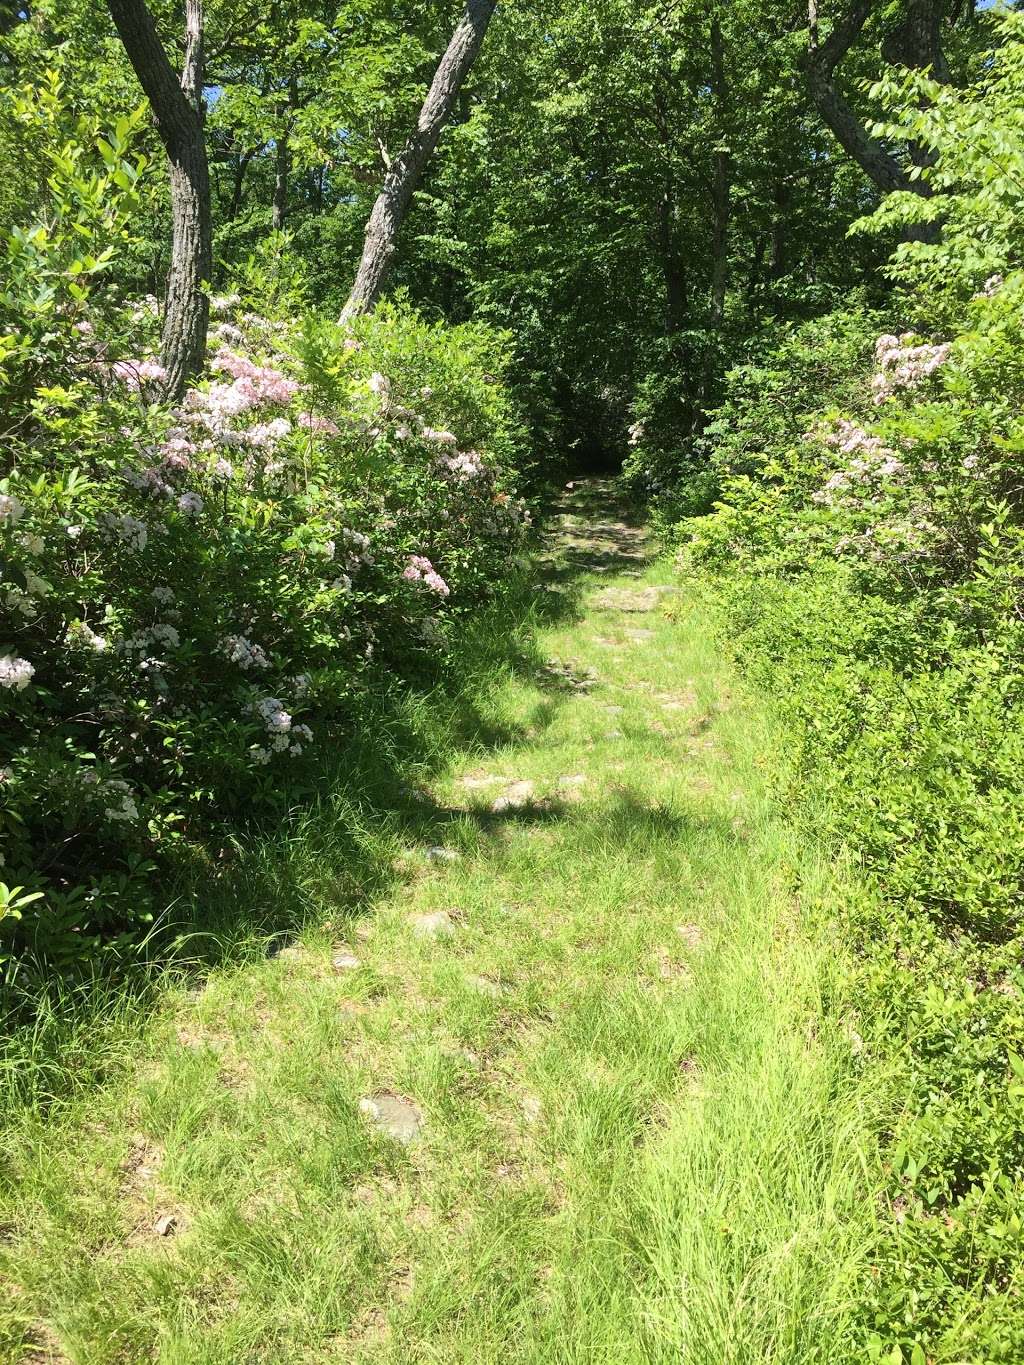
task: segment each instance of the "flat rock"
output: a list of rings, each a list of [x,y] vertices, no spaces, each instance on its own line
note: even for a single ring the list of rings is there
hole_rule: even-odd
[[[332,958],[332,966],[336,972],[341,972],[358,969],[361,965],[360,960],[352,954],[346,951],[338,951]]]
[[[595,601],[595,605],[600,609],[636,613],[646,613],[654,610],[657,606],[662,590],[655,586],[645,589],[632,590],[628,589],[608,589],[601,593]]]
[[[401,1143],[408,1143],[418,1136],[422,1128],[423,1120],[421,1111],[411,1101],[390,1093],[383,1092],[359,1099],[359,1109],[380,1132]]]
[[[495,998],[502,993],[499,985],[485,976],[472,974],[465,977],[467,985],[478,992]]]
[[[445,910],[423,913],[412,916],[409,922],[413,932],[417,937],[426,938],[435,938],[451,935],[454,931],[454,922],[449,912]]]
[[[301,945],[293,944],[281,948],[273,955],[275,959],[285,962],[300,962],[308,959],[308,954],[305,948]]]
[[[492,804],[491,809],[492,813],[501,813],[508,810],[518,809],[530,803],[535,793],[535,783],[531,780],[523,780],[510,784],[504,791]]]

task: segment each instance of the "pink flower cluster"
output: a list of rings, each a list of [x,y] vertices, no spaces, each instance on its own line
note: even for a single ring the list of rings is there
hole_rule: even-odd
[[[908,331],[900,336],[886,335],[879,337],[875,347],[875,358],[879,369],[871,381],[876,405],[880,404],[900,389],[915,387],[946,363],[951,353],[951,343],[935,344],[914,344],[915,334]]]
[[[402,577],[409,582],[421,583],[425,587],[443,597],[449,597],[450,589],[442,577],[437,573],[429,559],[416,555],[410,556]]]
[[[150,385],[162,383],[166,378],[166,368],[151,359],[138,360],[128,359],[114,362],[111,368],[111,375],[132,391],[138,392]]]
[[[320,415],[307,412],[302,412],[297,419],[297,426],[315,435],[335,436],[339,434],[339,427],[330,419]]]

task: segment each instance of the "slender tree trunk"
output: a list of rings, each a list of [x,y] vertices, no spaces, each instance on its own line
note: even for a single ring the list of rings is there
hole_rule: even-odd
[[[719,144],[714,154],[712,189],[713,224],[712,243],[711,325],[718,331],[724,320],[728,273],[729,229],[732,170],[731,155],[727,145],[729,124],[728,93],[724,69],[723,43],[720,20],[716,13],[711,21],[711,56],[712,90],[716,106],[716,117]]]
[[[180,82],[166,54],[144,0],[108,0],[110,12],[135,73],[152,107],[157,130],[169,159],[172,214],[172,245],[162,342],[162,363],[167,371],[166,392],[171,398],[180,397],[190,377],[201,370],[205,354],[209,310],[206,290],[212,271],[212,225],[209,175],[202,119],[203,54],[203,23],[202,0],[186,0],[186,35],[185,58]]]
[[[298,102],[296,81],[291,77],[287,98],[279,112],[279,126],[275,144],[275,179],[272,206],[272,226],[274,231],[281,231],[284,226],[287,209],[291,163],[290,138],[293,115]]]
[[[658,202],[658,245],[665,291],[665,335],[671,336],[682,330],[686,324],[688,308],[688,294],[686,274],[676,241],[673,186],[667,180],[664,192]]]
[[[479,53],[490,21],[496,8],[497,0],[467,0],[462,18],[437,69],[414,132],[388,169],[383,188],[373,208],[366,229],[363,254],[349,298],[341,317],[342,321],[372,309],[381,295],[393,262],[399,233],[413,196],[449,118],[456,98]]]
[[[246,151],[237,156],[234,169],[231,200],[227,215],[228,222],[235,222],[241,210],[245,178],[248,167],[261,147],[257,146]]]

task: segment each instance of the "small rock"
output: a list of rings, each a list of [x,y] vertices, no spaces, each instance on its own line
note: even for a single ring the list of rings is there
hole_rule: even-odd
[[[410,1101],[389,1093],[384,1092],[359,1099],[359,1111],[367,1116],[377,1129],[398,1142],[407,1143],[419,1135],[423,1121],[421,1111]]]
[[[525,1096],[521,1103],[522,1111],[527,1122],[534,1123],[538,1121],[541,1115],[541,1103],[535,1096]]]
[[[418,937],[427,938],[443,937],[452,934],[454,927],[452,918],[448,911],[443,910],[411,916],[410,924],[413,931]]]
[[[608,740],[620,740],[624,738],[623,732],[617,729],[606,732],[604,737]]]
[[[352,954],[346,951],[342,951],[335,954],[332,958],[332,966],[337,972],[341,972],[358,969],[361,965],[360,960]]]
[[[167,1237],[172,1235],[177,1231],[178,1225],[178,1220],[177,1216],[171,1213],[164,1213],[157,1217],[154,1226],[154,1231],[158,1237]]]
[[[588,780],[586,774],[575,774],[573,775],[563,776],[558,779],[558,785],[561,787],[576,788],[584,785]]]
[[[427,859],[432,862],[445,863],[454,863],[460,860],[461,855],[458,851],[441,846],[433,846],[427,850],[426,855]]]
[[[300,945],[288,945],[278,950],[274,955],[277,960],[288,962],[297,962],[305,960],[308,956],[306,950]]]
[[[615,715],[624,713],[625,708],[620,705],[611,704],[609,705],[605,705],[603,709],[609,714]]]

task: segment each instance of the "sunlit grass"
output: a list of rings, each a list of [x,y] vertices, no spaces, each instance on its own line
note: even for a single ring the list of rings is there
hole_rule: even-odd
[[[586,578],[586,612],[518,624],[519,644],[510,651],[509,621],[488,623],[467,656],[466,694],[434,697],[398,721],[392,760],[373,774],[369,751],[319,809],[294,820],[275,843],[248,850],[248,886],[255,900],[279,884],[289,913],[250,904],[212,914],[221,952],[198,988],[190,974],[156,986],[137,1005],[124,995],[94,1001],[88,1027],[78,1024],[85,1082],[60,1103],[60,1068],[71,1055],[66,1022],[60,1048],[21,1046],[23,1068],[48,1068],[46,1084],[11,1085],[12,1120],[4,1144],[0,1272],[14,1291],[0,1307],[4,1360],[236,1362],[834,1362],[858,1359],[846,1337],[847,1308],[870,1215],[863,1115],[868,1100],[851,1072],[850,1044],[833,1012],[844,970],[805,907],[827,899],[834,875],[791,831],[765,791],[778,743],[761,711],[736,691],[698,604],[678,598],[667,569]],[[423,1119],[419,1136],[406,1146],[374,1131],[358,1102],[383,1092],[412,1101]],[[602,606],[611,587],[667,589],[648,612]],[[416,933],[417,916],[448,912],[451,933]],[[291,921],[300,953],[267,957]],[[421,736],[412,769],[399,730]],[[606,566],[633,572],[633,562],[604,549]],[[331,959],[344,949],[361,965],[336,970]]]

